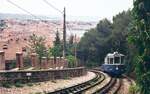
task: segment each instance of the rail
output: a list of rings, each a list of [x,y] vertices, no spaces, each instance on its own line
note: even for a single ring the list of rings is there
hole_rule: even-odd
[[[105,78],[105,76],[101,73],[97,71],[91,71],[94,72],[96,75],[96,77],[88,81],[77,85],[62,89],[52,92],[47,93],[49,94],[80,94],[92,87],[96,86],[96,85],[101,83]]]

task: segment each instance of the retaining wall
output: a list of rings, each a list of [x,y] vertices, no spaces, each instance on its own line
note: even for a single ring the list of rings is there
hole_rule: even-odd
[[[9,82],[14,83],[20,81],[25,83],[28,82],[37,82],[51,80],[60,79],[64,79],[72,77],[76,77],[85,75],[87,73],[85,68],[83,67],[79,67],[77,68],[71,68],[59,69],[55,70],[57,69],[51,69],[47,70],[49,69],[41,70],[32,70],[28,71],[24,70],[14,71],[1,71],[0,74],[0,82]]]

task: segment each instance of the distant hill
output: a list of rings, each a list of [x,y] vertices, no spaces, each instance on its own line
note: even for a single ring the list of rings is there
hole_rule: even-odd
[[[0,19],[15,19],[24,20],[28,19],[33,20],[39,18],[45,20],[58,20],[58,18],[56,17],[51,18],[46,16],[40,16],[40,15],[35,17],[38,17],[36,18],[30,15],[20,14],[11,14],[7,13],[3,14],[5,13],[0,13]]]
[[[20,14],[16,14],[4,13],[0,13],[0,19],[15,19],[24,20],[28,19],[33,20],[36,18],[30,15]],[[93,22],[97,22],[101,19],[99,17],[95,17],[83,16],[67,16],[67,20],[70,21],[78,21]],[[37,15],[38,18],[45,20],[62,20],[62,17],[60,16],[45,16]]]

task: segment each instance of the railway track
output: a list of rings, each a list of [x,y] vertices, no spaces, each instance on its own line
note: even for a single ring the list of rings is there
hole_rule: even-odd
[[[96,77],[88,81],[74,86],[66,88],[52,92],[47,93],[49,94],[81,94],[87,90],[99,84],[104,81],[105,77],[105,75],[98,71],[93,70],[92,73],[93,71],[96,75]]]
[[[112,79],[108,82],[110,83],[108,83],[104,86],[93,93],[94,94],[117,94],[117,93],[119,90],[121,86],[122,82],[122,80],[118,78],[110,78]]]
[[[126,84],[122,81],[126,79],[129,84],[130,85],[135,84],[133,80],[128,77],[124,75],[125,76],[123,76],[120,78],[111,78],[110,82],[105,85],[105,86],[93,93],[94,94],[128,94],[126,93],[121,93],[124,91],[120,88],[122,87],[126,87],[123,85]],[[127,90],[126,92],[128,92]]]
[[[93,71],[96,75],[96,77],[86,82],[73,86],[59,90],[52,92],[47,93],[50,94],[119,94],[119,93],[121,90],[121,88],[123,84],[123,79],[121,78],[117,78],[109,76],[106,74],[96,70],[92,70],[92,73]],[[133,83],[129,78],[122,76],[125,78],[132,84]],[[108,78],[109,78],[108,80],[107,78]],[[106,78],[107,80],[106,82]]]

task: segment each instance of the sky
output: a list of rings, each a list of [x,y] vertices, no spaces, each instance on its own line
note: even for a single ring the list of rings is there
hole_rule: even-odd
[[[68,17],[73,17],[75,16],[83,18],[85,17],[89,17],[93,18],[93,20],[97,18],[100,19],[107,18],[111,20],[113,16],[114,16],[120,12],[124,11],[122,10],[128,10],[130,7],[130,9],[133,7],[132,2],[133,4],[133,0],[46,0],[53,5],[58,9],[62,11],[63,11],[64,5],[66,8],[66,13]],[[49,6],[43,1],[45,0],[9,0],[12,2],[16,4],[22,8],[30,12],[35,15],[56,16],[61,17],[62,15],[62,14]],[[8,2],[7,0],[0,0],[0,13],[7,13],[28,14],[24,12]]]

